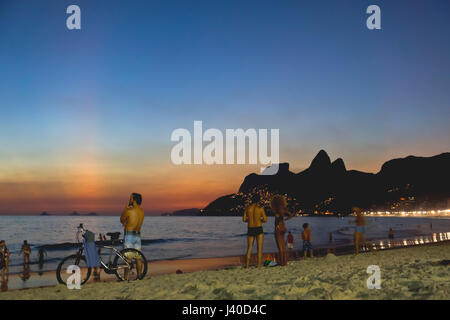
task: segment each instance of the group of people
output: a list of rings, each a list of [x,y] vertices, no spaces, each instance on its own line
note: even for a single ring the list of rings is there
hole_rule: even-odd
[[[141,249],[141,244],[140,231],[144,218],[144,212],[140,205],[142,202],[142,196],[137,193],[132,193],[128,202],[120,218],[120,221],[124,228],[124,248],[130,248]],[[10,250],[7,248],[5,240],[0,240],[0,260],[1,282],[1,291],[7,290],[7,285],[9,270],[9,265],[11,254]],[[25,282],[29,277],[29,272],[30,256],[32,251],[30,245],[27,240],[25,240],[18,255],[23,254],[24,272],[22,278]],[[44,264],[44,257],[47,253],[43,247],[40,247],[38,253],[38,263],[40,266]],[[107,240],[104,234],[99,234],[99,240],[105,241]],[[141,270],[142,266],[140,261],[137,261],[138,269]]]
[[[264,208],[259,205],[260,199],[260,195],[256,194],[251,198],[251,203],[245,210],[243,216],[243,222],[248,223],[246,262],[245,267],[248,268],[250,264],[251,256],[254,242],[257,241],[257,266],[260,267],[263,265],[262,257],[263,259],[262,251],[264,239],[264,234],[262,224],[267,222],[267,217]],[[278,264],[282,266],[287,265],[288,255],[286,248],[286,243],[288,249],[293,249],[293,236],[290,231],[285,241],[285,235],[287,231],[285,222],[295,216],[287,211],[287,202],[285,197],[281,195],[275,195],[272,199],[271,204],[271,208],[275,218],[274,235],[278,250]],[[365,219],[360,208],[354,206],[353,210],[356,214],[355,222],[356,226],[354,235],[355,253],[358,254],[360,248],[365,242],[364,236],[365,230]],[[302,232],[303,248],[303,258],[314,257],[311,237],[311,230],[308,223],[304,223]],[[393,232],[391,228],[389,237],[393,239]],[[332,242],[332,235],[330,232],[329,238]]]
[[[0,243],[0,266],[2,280],[9,272],[9,265],[11,253],[9,249],[7,248],[5,240],[1,240]],[[24,262],[24,266],[29,264],[30,262],[31,248],[27,241],[28,240],[24,240],[23,244],[19,253],[19,255],[23,254]]]
[[[256,194],[251,198],[252,203],[245,209],[243,216],[243,222],[248,223],[247,241],[248,243],[246,257],[246,268],[249,267],[252,250],[255,239],[257,243],[257,264],[259,268],[263,265],[262,256],[262,250],[264,239],[264,234],[262,224],[267,222],[267,217],[264,208],[259,205],[260,199],[260,195]],[[288,249],[293,249],[293,236],[290,232],[285,240],[285,236],[287,230],[285,222],[295,216],[288,212],[286,198],[280,195],[276,195],[272,198],[271,207],[275,217],[274,236],[278,250],[278,263],[282,266],[287,265],[288,255],[286,248],[286,242]],[[302,234],[304,257],[308,255],[313,258],[313,250],[311,242],[311,230],[308,223],[303,224],[303,230]]]

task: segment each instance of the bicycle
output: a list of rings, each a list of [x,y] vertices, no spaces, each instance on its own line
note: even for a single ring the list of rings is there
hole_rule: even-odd
[[[120,251],[113,246],[119,243],[120,232],[116,232],[107,234],[111,239],[111,246],[101,245],[96,245],[96,249],[105,249],[109,250],[109,258],[107,264],[103,261],[100,254],[100,267],[108,274],[115,274],[119,281],[130,280],[130,275],[132,280],[140,280],[144,278],[147,272],[148,267],[146,258],[141,251],[131,248],[127,248]],[[79,267],[81,276],[80,281],[81,286],[88,281],[92,271],[92,267],[88,267],[86,257],[83,255],[84,251],[84,245],[80,239],[80,233],[83,237],[85,231],[82,223],[76,228],[78,229],[76,237],[80,248],[77,253],[66,257],[59,263],[56,272],[56,276],[59,283],[65,285],[67,284],[67,280],[73,273],[67,273],[68,267],[74,265]],[[138,271],[138,260],[142,267]]]

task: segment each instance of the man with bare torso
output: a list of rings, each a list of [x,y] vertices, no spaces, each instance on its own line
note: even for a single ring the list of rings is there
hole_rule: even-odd
[[[356,213],[356,217],[355,221],[356,227],[354,235],[355,250],[355,254],[359,254],[360,246],[361,244],[365,245],[365,239],[364,235],[365,231],[365,225],[366,223],[365,218],[360,207],[353,207],[353,211]]]
[[[144,211],[140,206],[142,202],[142,196],[137,193],[132,193],[130,197],[129,204],[125,208],[120,218],[120,221],[124,227],[124,248],[133,248],[139,250],[141,249],[141,237],[140,232],[141,228],[144,218]],[[139,273],[142,271],[142,265],[140,259],[137,259],[137,265]]]
[[[263,208],[258,205],[260,198],[258,194],[257,194],[252,197],[252,204],[248,206],[245,210],[243,217],[243,222],[248,222],[248,233],[247,231],[248,246],[246,256],[246,268],[250,267],[249,266],[253,244],[256,237],[257,243],[258,268],[262,266],[262,251],[264,239],[264,235],[263,231],[262,224],[267,222],[267,217]]]

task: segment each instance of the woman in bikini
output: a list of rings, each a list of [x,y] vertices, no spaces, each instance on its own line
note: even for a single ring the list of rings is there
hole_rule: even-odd
[[[283,266],[287,265],[287,253],[285,245],[285,237],[286,229],[285,220],[291,219],[292,215],[287,211],[287,202],[284,196],[279,195],[275,195],[271,202],[271,208],[274,213],[275,217],[275,230],[274,232],[275,238],[279,252],[279,264]]]

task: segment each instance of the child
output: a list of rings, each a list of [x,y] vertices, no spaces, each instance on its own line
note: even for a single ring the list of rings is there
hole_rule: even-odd
[[[311,241],[311,230],[308,223],[304,223],[303,226],[304,231],[302,232],[303,248],[304,254],[304,258],[308,257],[307,256],[307,251],[309,251],[310,256],[312,259],[313,255],[313,251]]]
[[[289,249],[293,249],[294,247],[294,238],[291,232],[289,232],[287,238],[287,248]]]

